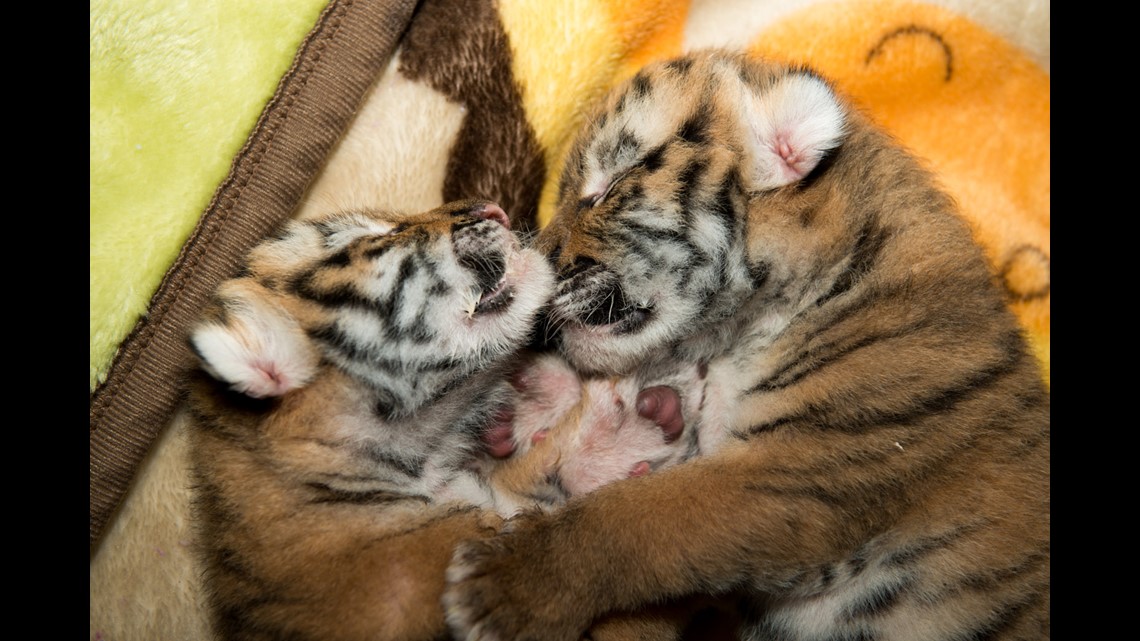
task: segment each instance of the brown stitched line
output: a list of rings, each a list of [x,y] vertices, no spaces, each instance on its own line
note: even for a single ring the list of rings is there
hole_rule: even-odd
[[[317,57],[338,32],[347,6],[330,4],[321,14],[312,32],[317,38],[305,42],[255,126],[250,136],[231,164],[231,172],[216,191],[202,218],[157,289],[148,313],[135,327],[123,342],[103,386],[94,392],[91,413],[91,436],[101,431],[106,414],[121,395],[130,391],[130,376],[141,358],[153,345],[169,312],[173,309],[199,268],[204,255],[203,244],[210,245],[224,228],[245,189],[295,103],[295,96],[307,85],[309,77],[318,67],[304,64],[309,44]],[[92,473],[101,472],[106,468],[114,467],[109,478],[94,478],[91,492],[99,492],[104,500],[92,497],[91,545],[93,549],[110,515],[122,498],[129,480],[137,469],[136,457],[140,458],[147,446],[157,435],[157,425],[140,425],[146,432],[124,443],[131,435],[110,434],[118,437],[113,461],[92,461]],[[158,399],[157,408],[161,412],[173,399]],[[128,468],[124,476],[118,468],[125,464]],[[242,166],[245,161],[253,164],[247,168]]]
[[[295,209],[296,204],[364,96],[367,87],[389,59],[414,10],[414,0],[384,1],[334,0],[324,9],[233,163],[198,224],[152,298],[150,309],[119,347],[104,384],[94,390],[91,401],[91,555],[106,523],[121,501],[144,455],[168,421],[179,399],[181,376],[190,358],[183,327],[221,279],[233,272],[242,253]],[[315,104],[312,114],[296,112],[296,124],[281,132],[297,108]],[[299,103],[306,89],[316,77],[332,88],[321,95],[321,82]],[[299,167],[284,160],[293,146],[298,151],[297,160],[309,163]],[[250,191],[267,173],[267,189]],[[333,58],[325,60],[333,42],[339,43]],[[368,28],[366,37],[356,33]]]
[[[138,360],[139,354],[149,347],[156,332],[149,331],[151,327],[160,325],[180,292],[184,290],[190,278],[187,274],[196,270],[204,253],[198,249],[201,243],[211,243],[223,227],[271,145],[276,133],[288,118],[288,112],[295,103],[295,97],[306,85],[316,65],[307,71],[301,71],[302,59],[299,55],[285,75],[242,148],[231,163],[231,171],[219,186],[206,209],[207,213],[183,246],[172,265],[177,266],[165,274],[152,299],[154,305],[128,335],[122,345],[133,344],[136,340],[142,343],[111,365],[129,368]],[[97,432],[100,427],[98,423],[123,386],[121,378],[108,373],[106,380],[92,394],[92,430]],[[344,14],[348,9],[337,5],[351,6],[352,0],[342,3],[333,0],[322,13],[312,31],[316,33],[327,20],[330,24],[328,35],[321,38],[313,53],[316,60],[339,31],[343,16],[329,17],[330,13]],[[240,167],[242,160],[248,157],[253,165],[247,170]],[[175,288],[173,297],[163,296],[169,286]],[[235,173],[244,174],[240,183],[234,185]],[[268,142],[261,142],[259,134],[263,130]],[[296,89],[288,81],[297,78]],[[307,43],[302,43],[302,56]],[[277,118],[277,110],[284,112]],[[281,95],[283,88],[289,93]],[[284,103],[276,105],[284,97]],[[234,194],[226,193],[233,188]],[[276,122],[267,122],[276,117]],[[256,143],[258,148],[250,149]]]

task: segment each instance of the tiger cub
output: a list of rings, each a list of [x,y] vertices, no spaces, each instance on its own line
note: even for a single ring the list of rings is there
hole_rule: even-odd
[[[462,200],[419,215],[351,211],[293,223],[252,250],[244,276],[224,282],[190,338],[202,366],[190,382],[196,515],[213,626],[221,639],[419,640],[447,636],[440,602],[446,565],[457,542],[494,533],[502,518],[525,508],[551,509],[573,494],[680,461],[690,449],[681,433],[680,396],[673,387],[640,389],[629,379],[599,392],[551,354],[517,363],[516,353],[528,340],[538,315],[553,291],[554,276],[543,255],[521,246],[497,204]],[[480,453],[485,446],[504,447],[498,460]],[[585,461],[590,452],[601,452],[604,464]],[[481,437],[506,429],[507,437]],[[637,409],[649,399],[655,407]]]
[[[704,404],[690,420],[700,422],[701,456],[684,464],[581,496],[556,513],[522,515],[497,537],[461,545],[449,570],[445,607],[455,635],[468,640],[576,640],[598,616],[697,593],[741,597],[742,640],[870,639],[1040,639],[1050,637],[1049,397],[1039,369],[971,231],[926,169],[813,71],[727,52],[703,51],[648,66],[614,91],[578,136],[561,175],[558,210],[536,241],[560,270],[552,316],[560,327],[561,352],[580,370],[629,374],[680,361],[706,368]]]

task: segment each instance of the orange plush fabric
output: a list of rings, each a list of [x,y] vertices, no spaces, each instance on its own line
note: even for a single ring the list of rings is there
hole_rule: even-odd
[[[773,24],[759,33],[749,49],[762,54],[810,63],[864,105],[873,116],[927,162],[958,201],[1002,279],[1048,378],[1050,333],[1050,76],[1023,51],[970,19],[937,5],[899,0],[878,0],[871,2],[847,2],[839,12],[835,3],[812,5]]]

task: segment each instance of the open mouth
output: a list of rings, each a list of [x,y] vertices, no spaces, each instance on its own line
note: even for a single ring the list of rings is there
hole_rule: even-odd
[[[653,308],[651,304],[640,304],[630,300],[613,272],[600,265],[595,264],[559,284],[554,303],[554,307],[563,318],[574,321],[584,326],[617,334],[631,333],[638,330],[651,319]]]
[[[513,298],[513,290],[508,284],[506,274],[491,288],[483,291],[474,308],[474,314],[480,314],[496,312],[506,308],[510,303]]]

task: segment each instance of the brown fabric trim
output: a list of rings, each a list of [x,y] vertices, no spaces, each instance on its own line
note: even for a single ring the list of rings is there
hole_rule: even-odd
[[[222,184],[149,304],[148,313],[124,340],[110,367],[106,381],[92,393],[90,403],[90,528],[92,558],[104,529],[124,497],[139,466],[181,399],[182,384],[191,356],[186,340],[186,330],[219,282],[235,273],[243,255],[259,240],[294,212],[302,196],[347,127],[371,84],[381,75],[411,19],[416,0],[331,0],[306,39]]]

